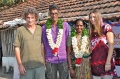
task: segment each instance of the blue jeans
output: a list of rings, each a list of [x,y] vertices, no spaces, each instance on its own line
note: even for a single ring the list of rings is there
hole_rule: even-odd
[[[67,62],[64,62],[56,64],[47,62],[46,67],[47,79],[57,79],[57,70],[59,73],[59,79],[69,79],[69,74]]]

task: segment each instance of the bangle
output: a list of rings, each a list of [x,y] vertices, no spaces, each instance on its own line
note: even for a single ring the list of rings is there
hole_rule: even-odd
[[[69,68],[70,70],[72,67],[72,65],[70,65]]]
[[[68,66],[71,67],[72,67],[72,65]]]
[[[109,64],[104,64],[107,65],[111,65]]]

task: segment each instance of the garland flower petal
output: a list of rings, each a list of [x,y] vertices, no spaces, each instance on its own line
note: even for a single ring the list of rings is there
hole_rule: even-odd
[[[81,58],[82,58],[84,53],[85,53],[86,49],[85,49],[87,46],[89,42],[88,41],[88,32],[86,28],[84,28],[82,32],[81,41],[81,46],[79,51],[79,49],[77,45],[78,45],[78,42],[77,41],[75,29],[72,29],[71,33],[72,41],[72,45],[73,49],[76,59],[76,66],[80,66]]]
[[[51,31],[52,25],[51,27],[52,23],[52,20],[50,19],[48,19],[46,23],[46,33],[48,41],[49,44],[52,49],[52,52],[54,56],[57,56],[58,54],[58,50],[60,46],[62,40],[63,30],[63,21],[60,19],[59,18],[57,24],[59,29],[57,37],[57,40],[55,44],[52,37]]]

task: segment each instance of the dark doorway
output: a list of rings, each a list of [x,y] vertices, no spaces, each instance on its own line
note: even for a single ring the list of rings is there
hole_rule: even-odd
[[[0,47],[0,66],[2,66],[2,55],[3,57],[2,52],[2,47]]]
[[[2,65],[2,56],[3,56],[2,52],[2,48],[1,37],[1,33],[0,36],[0,68]]]

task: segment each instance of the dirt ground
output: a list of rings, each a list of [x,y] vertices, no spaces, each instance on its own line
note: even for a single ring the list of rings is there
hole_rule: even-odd
[[[0,79],[13,79],[12,76],[13,78],[13,74],[6,74],[2,73],[1,67],[0,69]]]
[[[2,72],[2,68],[0,66],[0,79],[13,79],[13,73],[6,73],[6,74]]]

